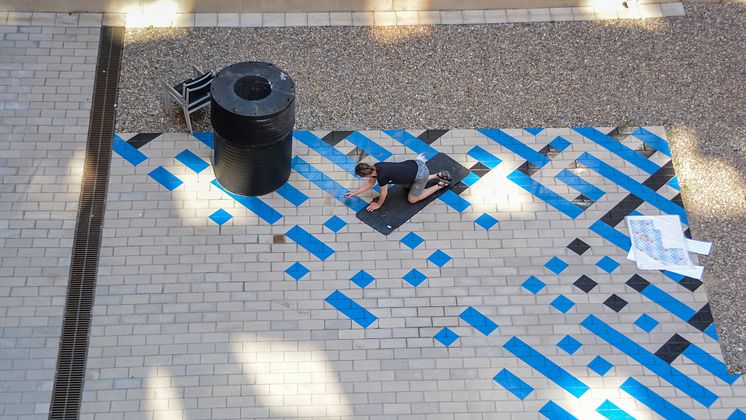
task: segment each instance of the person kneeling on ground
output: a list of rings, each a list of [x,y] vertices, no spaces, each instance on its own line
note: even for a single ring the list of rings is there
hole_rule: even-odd
[[[367,178],[368,182],[356,191],[346,193],[345,196],[350,197],[356,196],[370,190],[377,182],[380,187],[380,195],[377,201],[369,204],[366,210],[373,211],[381,207],[386,199],[389,184],[396,184],[403,185],[410,190],[407,199],[409,203],[413,204],[428,197],[437,191],[450,185],[450,175],[446,170],[431,175],[424,161],[418,159],[409,160],[398,163],[381,162],[371,165],[367,163],[359,163],[355,168],[355,172],[359,177]],[[427,182],[436,179],[440,182],[426,189]]]

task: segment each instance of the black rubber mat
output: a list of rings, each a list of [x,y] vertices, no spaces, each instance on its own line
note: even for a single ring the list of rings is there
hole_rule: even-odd
[[[356,214],[357,218],[382,234],[388,235],[405,223],[448,189],[441,189],[424,200],[411,205],[407,200],[408,191],[402,185],[395,185],[388,188],[388,195],[382,207],[372,212],[362,209]],[[452,179],[450,189],[469,174],[469,170],[445,154],[440,153],[426,162],[431,174],[444,170],[449,172]],[[428,186],[433,185],[437,181],[432,181]]]
[[[93,91],[85,159],[78,213],[73,245],[69,278],[56,372],[48,419],[53,420],[78,419],[85,375],[85,369],[92,310],[94,298],[107,190],[114,129],[115,109],[125,27],[102,27]]]

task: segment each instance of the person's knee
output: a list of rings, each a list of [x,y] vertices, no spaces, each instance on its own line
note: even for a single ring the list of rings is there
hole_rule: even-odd
[[[410,204],[414,204],[419,201],[419,197],[415,197],[411,195],[410,194],[407,198],[407,199]]]

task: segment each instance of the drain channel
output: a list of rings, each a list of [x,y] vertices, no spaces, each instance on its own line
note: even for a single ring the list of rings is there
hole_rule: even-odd
[[[124,33],[124,27],[102,27],[94,85],[79,208],[72,253],[70,273],[54,384],[49,414],[49,419],[78,419],[83,387],[92,309],[93,305],[110,164],[115,115],[115,108]]]

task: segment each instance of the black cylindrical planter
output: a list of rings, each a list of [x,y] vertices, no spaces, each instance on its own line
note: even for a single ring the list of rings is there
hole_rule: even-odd
[[[242,62],[226,67],[219,72],[211,85],[211,122],[215,133],[214,160],[214,170],[217,181],[228,190],[234,193],[247,196],[255,196],[267,194],[281,187],[288,179],[291,171],[292,135],[295,119],[294,110],[295,86],[291,77],[276,66],[263,62]]]

